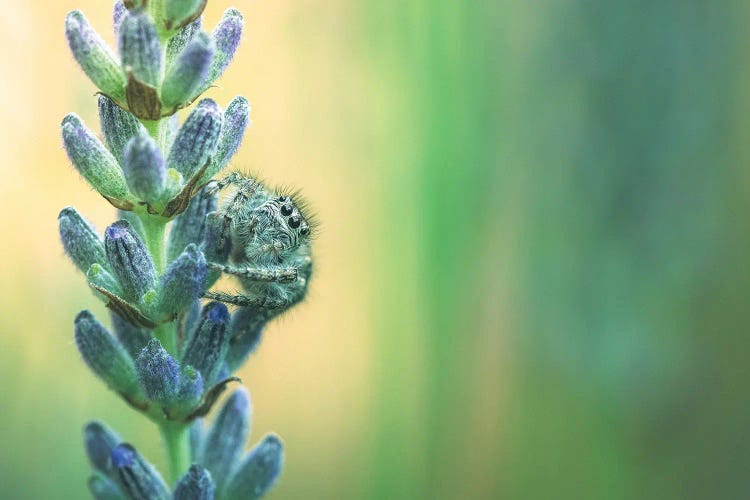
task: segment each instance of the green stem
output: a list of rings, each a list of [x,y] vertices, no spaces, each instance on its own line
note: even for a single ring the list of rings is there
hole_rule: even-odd
[[[181,423],[167,422],[160,426],[161,435],[164,441],[168,457],[171,484],[174,485],[183,474],[187,471],[191,464],[191,456],[188,427]]]

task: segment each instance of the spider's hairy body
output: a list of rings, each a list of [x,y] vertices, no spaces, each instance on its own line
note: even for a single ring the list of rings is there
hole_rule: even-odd
[[[255,308],[271,317],[301,301],[305,295],[312,270],[312,261],[310,252],[311,222],[296,196],[281,195],[253,178],[234,172],[209,188],[213,191],[227,189],[228,194],[219,211],[222,223],[219,247],[229,247],[228,263],[210,263],[210,267],[221,272],[237,276],[243,288],[243,294],[233,295],[216,292],[207,292],[209,297],[240,306]]]

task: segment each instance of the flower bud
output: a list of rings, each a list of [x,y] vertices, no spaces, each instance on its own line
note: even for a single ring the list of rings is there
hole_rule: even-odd
[[[89,311],[84,310],[78,314],[75,320],[75,339],[78,349],[89,368],[113,390],[129,397],[140,395],[133,360],[119,343],[93,316]]]
[[[242,14],[236,8],[230,8],[225,11],[222,18],[213,32],[211,36],[214,41],[215,49],[212,63],[205,82],[203,88],[207,88],[219,78],[231,61],[238,46],[241,38],[244,22]]]
[[[199,17],[202,13],[206,4],[206,0],[164,0],[165,24],[167,29],[171,30],[177,27],[182,26]]]
[[[159,86],[161,78],[162,53],[158,35],[149,15],[143,10],[133,10],[126,13],[121,22],[119,30],[118,45],[123,68],[126,74],[132,74],[134,78],[140,82],[155,88]]]
[[[122,290],[118,281],[109,271],[99,264],[96,263],[91,265],[86,275],[89,285],[93,287],[98,292],[100,297],[103,298],[105,303],[109,303],[109,298],[102,294],[98,288],[101,288],[118,297],[122,297]]]
[[[205,188],[197,193],[191,200],[186,210],[181,214],[175,218],[170,231],[167,253],[167,260],[171,261],[177,258],[184,250],[188,244],[193,243],[200,245],[203,241],[206,233],[206,215],[216,210],[218,203],[216,194],[209,194]]]
[[[181,255],[170,264],[161,278],[161,301],[158,309],[162,315],[175,315],[182,312],[201,296],[205,288],[207,271],[205,257],[195,244],[189,244]]]
[[[230,373],[235,371],[243,365],[249,355],[253,352],[260,342],[264,328],[267,322],[268,316],[267,312],[259,308],[251,307],[241,307],[233,314],[229,328],[230,334],[229,348],[225,360]]]
[[[178,364],[155,337],[148,342],[136,359],[137,375],[144,392],[148,398],[163,405],[169,405],[175,398],[180,382],[180,369]]]
[[[251,450],[232,476],[227,485],[223,490],[223,498],[234,498],[257,499],[264,495],[274,484],[281,470],[283,459],[283,445],[276,435],[270,434],[265,437],[261,443]]]
[[[199,93],[202,84],[205,80],[213,55],[213,42],[207,33],[199,32],[192,39],[170,66],[163,83],[161,95],[163,106],[167,109],[176,109],[184,107]]]
[[[153,337],[149,331],[143,328],[137,327],[114,312],[111,312],[112,327],[115,335],[134,360],[139,355],[142,350]]]
[[[204,306],[198,326],[191,336],[187,341],[181,363],[191,365],[201,373],[204,383],[209,385],[214,382],[223,362],[228,346],[228,338],[227,325],[229,318],[229,314],[225,305],[218,302],[211,302]]]
[[[126,498],[116,483],[106,477],[98,475],[92,475],[88,481],[88,488],[94,500],[123,500]]]
[[[145,128],[135,116],[124,110],[110,99],[104,95],[100,95],[98,99],[98,108],[101,127],[105,142],[109,150],[121,165],[123,158],[123,152],[127,143],[140,132],[146,132]]]
[[[81,12],[76,10],[69,13],[66,18],[65,25],[66,38],[74,57],[84,72],[103,93],[119,101],[125,98],[124,88],[126,81],[125,76],[115,55],[102,39],[93,29],[86,18]]]
[[[105,250],[112,270],[119,281],[126,299],[139,303],[142,296],[156,285],[156,271],[150,255],[143,243],[127,221],[121,220],[109,226],[105,232]]]
[[[119,36],[119,28],[123,18],[127,11],[127,8],[124,4],[122,0],[116,0],[113,6],[113,12],[112,16],[115,36],[117,39]]]
[[[183,27],[169,39],[166,50],[168,65],[172,64],[195,35],[201,31],[202,22],[202,18],[200,17]]]
[[[166,170],[162,154],[158,146],[145,130],[143,130],[128,142],[123,153],[123,170],[131,192],[144,201],[153,202],[159,198],[163,190],[166,176]]]
[[[212,177],[225,168],[238,149],[242,141],[247,126],[249,122],[250,105],[244,97],[238,96],[231,101],[224,113],[223,125],[216,151],[212,158],[211,164],[204,174],[199,185],[204,182],[208,182]]]
[[[86,424],[83,430],[84,444],[86,452],[92,468],[106,475],[110,476],[113,471],[110,462],[110,457],[112,449],[116,446],[121,443],[120,437],[101,422],[93,421]]]
[[[173,168],[182,174],[186,182],[208,162],[215,151],[222,126],[223,116],[219,107],[212,99],[203,99],[190,114],[179,130],[168,156],[167,163],[168,167]]]
[[[78,171],[98,192],[107,197],[119,200],[127,200],[130,196],[125,178],[120,167],[115,158],[98,139],[83,123],[77,115],[70,113],[62,120],[62,134],[65,148],[69,158]]]
[[[190,424],[189,433],[191,456],[194,462],[202,462],[202,450],[205,437],[205,432],[203,428],[203,419],[197,418]]]
[[[180,386],[174,403],[170,408],[170,417],[177,419],[181,419],[186,417],[192,413],[199,405],[203,397],[204,391],[204,386],[201,374],[191,366],[187,365],[182,368]]]
[[[226,263],[231,249],[231,243],[229,235],[224,235],[224,241],[222,246],[222,234],[224,230],[224,218],[217,212],[209,212],[206,217],[206,227],[204,239],[201,248],[208,262],[218,263],[221,264]],[[210,270],[207,279],[207,287],[212,286],[218,279],[221,275],[221,272],[216,270]]]
[[[206,469],[199,465],[193,464],[185,475],[177,482],[173,496],[173,500],[213,500],[215,487],[211,475]]]
[[[235,463],[241,457],[249,432],[251,409],[249,394],[245,388],[239,388],[227,400],[215,420],[206,438],[202,463],[210,471],[218,490],[222,489],[228,476],[232,470]]]
[[[126,443],[121,443],[112,450],[111,457],[112,466],[118,471],[120,483],[128,497],[135,499],[166,500],[170,499],[170,493],[164,481],[152,465],[146,461],[132,446]]]
[[[92,264],[108,265],[103,243],[96,231],[74,208],[69,206],[63,209],[58,216],[59,231],[62,243],[66,253],[78,268],[85,273]]]

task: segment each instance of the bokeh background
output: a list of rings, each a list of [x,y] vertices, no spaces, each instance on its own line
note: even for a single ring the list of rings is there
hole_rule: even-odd
[[[233,64],[210,96],[225,105],[237,93],[250,98],[254,123],[233,166],[302,188],[323,221],[315,247],[317,269],[308,301],[274,323],[241,374],[255,403],[253,442],[272,429],[287,441],[286,469],[271,498],[337,499],[648,498],[746,498],[750,493],[750,336],[750,225],[750,51],[750,6],[738,0],[533,0],[233,0],[246,16],[246,35]],[[81,363],[72,340],[72,318],[82,308],[106,314],[64,255],[57,238],[56,215],[70,203],[102,228],[114,219],[113,210],[73,172],[60,145],[59,121],[71,110],[96,124],[94,89],[69,56],[63,34],[64,13],[79,7],[111,43],[110,4],[101,0],[3,1],[0,22],[0,201],[0,498],[85,498],[87,472],[79,431],[88,418],[104,419],[163,469],[164,460],[156,429],[98,383]],[[210,0],[205,25],[212,28],[229,1]]]

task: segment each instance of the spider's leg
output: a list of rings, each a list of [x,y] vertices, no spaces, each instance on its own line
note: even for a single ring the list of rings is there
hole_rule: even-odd
[[[291,267],[271,267],[263,268],[244,266],[235,266],[208,262],[208,268],[236,276],[253,281],[272,282],[279,282],[283,283],[297,281],[298,273],[297,268]]]
[[[218,190],[230,184],[234,184],[238,186],[236,193],[226,202],[223,208],[220,212],[223,219],[221,234],[219,241],[219,250],[225,247],[227,238],[233,223],[236,219],[238,215],[243,213],[247,204],[261,185],[255,179],[243,177],[239,173],[234,172],[218,182],[212,189]]]
[[[283,298],[257,297],[244,295],[240,294],[234,295],[222,292],[208,290],[204,293],[202,297],[242,307],[257,307],[267,309],[282,309],[291,305],[290,300]]]

